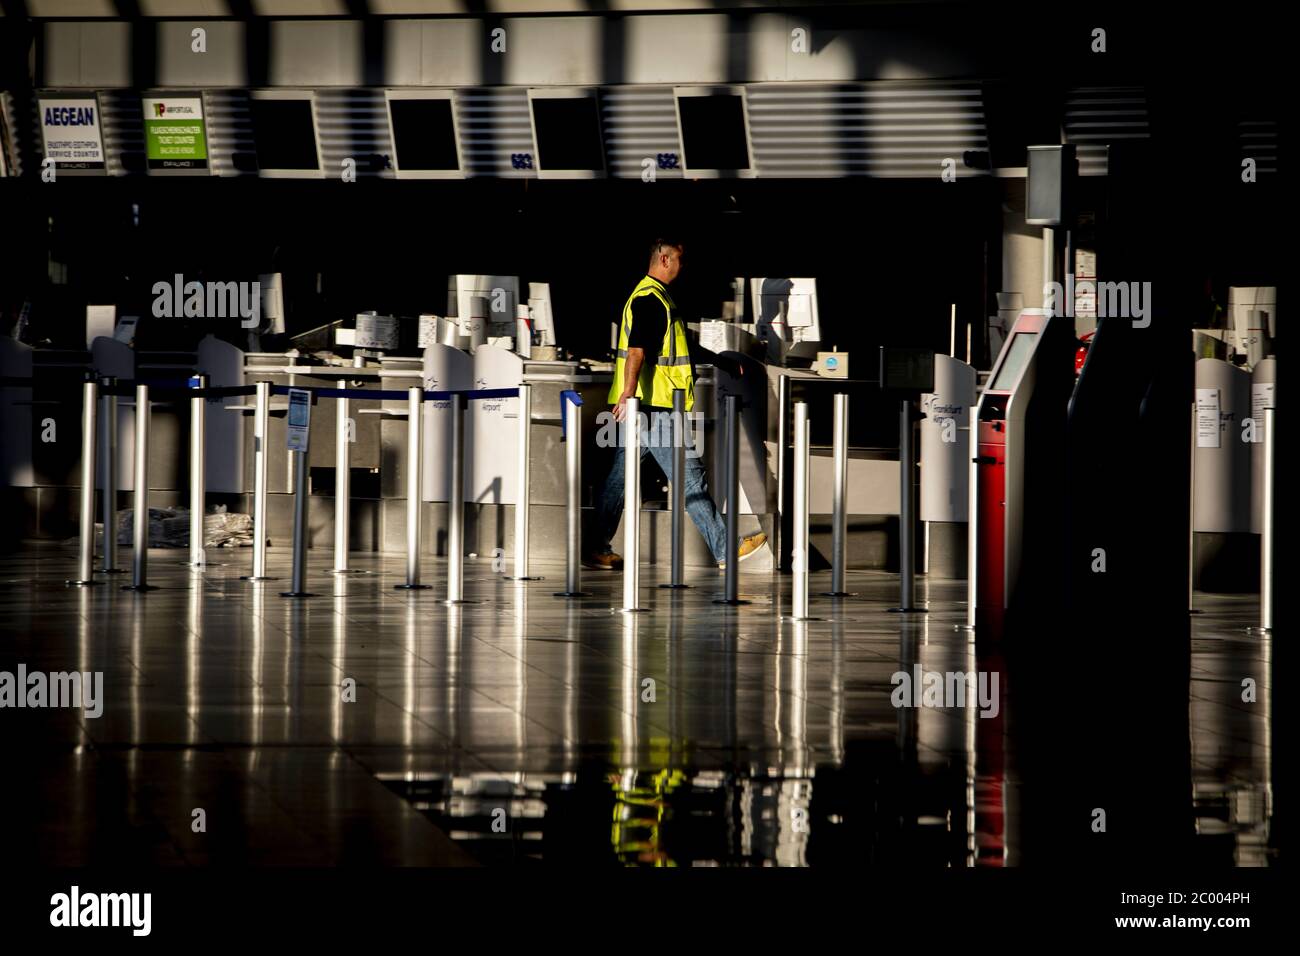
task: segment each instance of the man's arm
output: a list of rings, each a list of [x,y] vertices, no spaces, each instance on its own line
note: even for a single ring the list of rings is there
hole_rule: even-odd
[[[615,415],[616,421],[622,421],[625,414],[625,404],[627,399],[635,395],[639,374],[645,358],[645,351],[641,348],[629,347],[625,358],[623,387],[618,401],[615,407]]]

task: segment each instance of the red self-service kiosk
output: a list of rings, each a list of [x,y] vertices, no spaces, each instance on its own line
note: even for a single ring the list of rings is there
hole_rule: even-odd
[[[968,624],[982,634],[1001,636],[1008,609],[1014,607],[1036,575],[1051,575],[1052,538],[1059,544],[1065,499],[1064,456],[1067,405],[1074,379],[1072,319],[1052,316],[1044,309],[1023,310],[1003,347],[977,405],[972,436],[968,585]]]

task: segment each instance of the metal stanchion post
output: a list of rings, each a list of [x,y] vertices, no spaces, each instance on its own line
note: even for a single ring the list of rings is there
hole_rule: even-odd
[[[205,530],[204,526],[206,489],[206,397],[199,395],[190,398],[191,426],[190,488],[191,509],[190,518],[190,565],[201,568],[205,567]],[[205,375],[200,374],[190,378],[191,386],[200,390],[207,388],[209,378]]]
[[[916,607],[914,599],[915,533],[914,457],[913,425],[914,421],[911,399],[901,401],[900,426],[900,520],[899,524],[900,582],[900,606],[888,610],[900,612],[926,613],[926,609]]]
[[[112,574],[125,573],[125,569],[117,568],[117,476],[118,408],[117,396],[107,391],[117,387],[117,379],[111,377],[101,380],[105,393],[102,398],[104,441],[103,469],[104,479],[101,507],[105,532],[103,542],[103,572]]]
[[[684,525],[686,516],[684,483],[685,477],[686,432],[685,389],[673,389],[673,410],[671,418],[673,447],[671,485],[671,583],[661,584],[659,588],[672,589],[682,589],[690,587],[684,583]]]
[[[134,493],[132,524],[133,528],[133,555],[132,584],[124,586],[124,590],[142,592],[157,589],[147,584],[147,560],[149,533],[148,455],[150,420],[150,408],[149,389],[148,385],[136,385],[135,460],[133,477]]]
[[[251,575],[243,576],[243,580],[259,581],[274,580],[266,575],[267,509],[267,443],[269,439],[270,382],[256,382],[254,434],[253,566]]]
[[[423,491],[423,436],[422,419],[423,389],[418,386],[408,388],[407,492],[407,562],[406,583],[394,586],[398,589],[421,590],[431,587],[420,583],[421,514]]]
[[[833,484],[832,587],[826,596],[837,597],[849,596],[845,589],[847,520],[848,444],[848,418],[849,414],[848,397],[847,393],[838,393],[834,396],[833,441],[833,457],[834,471]]]
[[[96,469],[98,398],[98,384],[92,379],[83,383],[82,449],[80,503],[80,529],[78,575],[76,579],[66,581],[67,585],[88,586],[100,583],[94,580],[95,485]],[[106,522],[104,532],[106,541],[112,532]]]
[[[625,486],[623,612],[634,612],[645,610],[639,606],[639,527],[641,515],[640,469],[641,453],[639,400],[632,396],[625,402],[625,415],[622,429],[625,473]]]
[[[464,419],[465,395],[454,392],[451,399],[451,444],[448,507],[448,578],[447,597],[443,604],[454,605],[470,603],[463,598],[464,555],[463,531],[464,513]]]
[[[519,419],[518,452],[518,475],[515,511],[515,564],[513,580],[540,580],[540,577],[530,577],[528,571],[530,470],[530,435],[532,415],[531,404],[531,386],[522,383],[519,387],[518,410]]]
[[[807,402],[798,402],[794,408],[794,448],[792,503],[794,509],[792,543],[792,611],[790,619],[796,621],[810,620],[808,593],[810,432]]]
[[[585,596],[580,587],[581,505],[582,400],[576,392],[565,392],[562,397],[562,406],[564,440],[566,444],[566,565],[565,590],[554,595],[563,597],[578,597]]]
[[[738,598],[739,526],[740,498],[739,489],[739,396],[728,394],[725,398],[726,443],[725,462],[726,490],[726,539],[724,582],[724,597],[713,603],[736,605],[749,603]]]
[[[294,515],[291,590],[281,593],[282,597],[298,598],[316,596],[306,590],[305,582],[307,559],[308,510],[309,490],[308,486],[309,466],[308,451],[289,451],[294,458],[295,466]]]

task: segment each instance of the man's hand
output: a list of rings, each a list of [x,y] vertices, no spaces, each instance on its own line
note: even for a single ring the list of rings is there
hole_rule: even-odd
[[[622,422],[626,414],[626,402],[628,398],[632,397],[631,394],[622,394],[614,407],[614,417],[617,422]]]

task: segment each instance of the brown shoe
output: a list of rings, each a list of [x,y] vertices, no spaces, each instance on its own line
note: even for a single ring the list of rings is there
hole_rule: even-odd
[[[623,558],[615,552],[607,551],[601,553],[589,554],[582,562],[583,566],[589,569],[597,570],[620,571],[623,567]]]
[[[738,550],[738,560],[742,561],[756,552],[764,544],[767,539],[766,533],[760,531],[745,537],[741,540]],[[719,569],[725,569],[725,560],[718,564]]]

